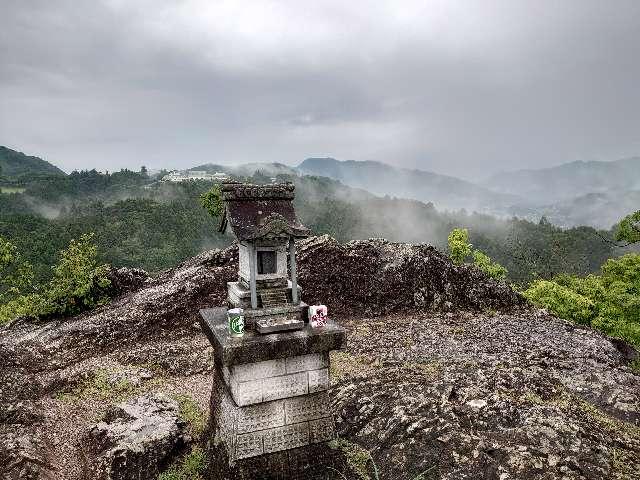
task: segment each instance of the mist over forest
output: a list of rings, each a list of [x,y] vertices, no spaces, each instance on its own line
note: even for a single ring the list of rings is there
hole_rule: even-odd
[[[102,480],[640,480],[640,0],[394,0],[346,1],[236,0],[4,0],[0,36],[0,479]]]
[[[192,169],[214,172],[225,171],[239,180],[263,183],[291,181],[296,184],[296,205],[302,220],[316,235],[328,234],[341,241],[379,237],[399,242],[429,243],[446,252],[448,234],[455,228],[468,228],[471,243],[507,268],[510,280],[524,285],[536,278],[551,278],[560,272],[581,275],[595,272],[607,258],[625,253],[625,249],[615,247],[613,239],[614,225],[601,229],[585,226],[562,228],[538,213],[531,219],[483,213],[460,206],[478,192],[488,198],[506,199],[514,197],[497,195],[464,181],[425,172],[414,173],[377,163],[326,160],[306,160],[298,169],[281,165],[254,163],[231,168],[218,165],[199,165]],[[217,232],[217,224],[200,205],[200,196],[212,187],[211,181],[160,182],[165,172],[150,175],[145,169],[103,173],[93,170],[75,171],[68,175],[51,169],[48,163],[40,159],[36,166],[27,164],[19,153],[3,147],[0,163],[3,167],[3,192],[0,196],[0,235],[11,241],[34,266],[39,279],[46,280],[59,252],[73,239],[87,232],[95,232],[101,260],[115,266],[139,267],[154,273],[169,268],[206,249],[227,246],[233,239]],[[424,185],[423,195],[435,201],[421,201],[403,197],[403,182],[412,176],[411,184],[407,183],[406,197]],[[324,176],[318,175],[318,164],[331,163]],[[456,192],[461,192],[456,208],[450,208],[449,200],[456,199]],[[430,189],[424,178],[434,178],[435,187]],[[23,171],[15,170],[16,159],[22,161]],[[311,165],[316,164],[314,175],[307,175]],[[370,184],[374,194],[364,189]]]

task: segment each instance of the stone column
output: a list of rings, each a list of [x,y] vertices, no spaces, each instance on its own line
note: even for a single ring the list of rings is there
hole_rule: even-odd
[[[228,337],[225,308],[201,310],[201,323],[204,331],[214,347],[215,369],[211,399],[211,464],[215,467],[208,478],[216,479],[255,480],[260,479],[295,480],[316,478],[325,479],[333,456],[325,443],[335,437],[335,431],[328,392],[329,384],[330,350],[343,348],[345,330],[330,320],[325,327],[315,329],[308,326],[301,330],[262,335],[248,329],[241,338]]]
[[[249,242],[248,245],[249,260],[250,276],[250,283],[251,305],[251,309],[257,309],[257,300],[256,277],[257,249],[253,243]]]
[[[295,242],[295,238],[290,236],[289,243],[289,252],[291,271],[292,293],[292,302],[294,305],[298,305],[298,295],[297,274],[296,263]]]

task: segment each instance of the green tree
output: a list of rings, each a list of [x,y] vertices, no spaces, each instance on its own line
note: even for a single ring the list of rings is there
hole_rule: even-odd
[[[223,215],[224,209],[224,203],[222,199],[222,194],[221,189],[219,184],[215,184],[211,189],[204,193],[200,197],[200,201],[201,205],[210,215],[214,217],[219,217]]]
[[[73,315],[108,301],[107,289],[110,285],[108,274],[109,266],[97,263],[97,248],[93,243],[93,234],[84,234],[77,240],[72,240],[67,248],[60,253],[60,260],[53,268],[53,277],[46,285],[32,288],[26,293],[23,287],[29,276],[25,274],[25,279],[15,274],[5,277],[11,279],[7,289],[13,296],[0,305],[0,324],[14,319],[20,316],[45,317],[56,315]],[[1,258],[5,267],[19,258],[15,249],[7,242],[3,242],[0,247],[2,251]],[[19,267],[13,269],[15,273],[21,271]]]
[[[469,243],[469,235],[467,229],[457,228],[452,230],[448,236],[448,243],[450,255],[453,262],[458,265],[462,264],[471,255],[473,259],[473,265],[480,269],[492,278],[501,280],[507,277],[507,269],[498,263],[492,261],[488,255],[477,249],[473,249],[473,245]]]
[[[67,248],[60,253],[60,261],[53,269],[53,276],[45,292],[45,304],[43,310],[40,314],[72,315],[94,307],[107,301],[106,288],[111,285],[108,277],[109,265],[99,265],[97,259],[97,248],[94,243],[94,234],[82,234],[79,240],[72,240]]]
[[[29,262],[24,261],[14,245],[0,236],[0,303],[13,299],[24,293],[32,287],[33,273],[33,268]]]
[[[467,258],[472,254],[472,246],[469,242],[469,236],[467,228],[456,228],[452,230],[448,236],[448,242],[450,257],[455,264],[460,265],[464,263]]]
[[[640,242],[640,210],[625,217],[620,223],[616,232],[616,240],[620,241],[624,241],[630,244]]]

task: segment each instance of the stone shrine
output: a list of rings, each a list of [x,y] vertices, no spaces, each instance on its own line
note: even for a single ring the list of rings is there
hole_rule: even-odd
[[[211,400],[211,422],[217,462],[225,466],[212,469],[214,478],[311,478],[322,469],[320,452],[324,443],[334,438],[334,423],[328,399],[330,350],[342,348],[345,336],[344,329],[329,319],[323,327],[313,328],[307,318],[308,306],[300,300],[302,289],[297,283],[295,240],[310,236],[310,231],[297,220],[293,206],[294,185],[290,183],[263,185],[228,183],[221,184],[224,207],[220,230],[224,232],[229,226],[237,240],[239,249],[239,265],[238,280],[228,283],[228,308],[241,309],[244,317],[244,331],[241,336],[231,335],[226,307],[201,310],[201,324],[214,349],[215,369]]]

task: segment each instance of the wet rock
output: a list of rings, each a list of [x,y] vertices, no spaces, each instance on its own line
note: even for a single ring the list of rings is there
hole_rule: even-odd
[[[336,357],[331,396],[341,438],[371,451],[382,479],[413,478],[424,472],[423,479],[526,480],[637,478],[640,474],[640,377],[628,365],[638,353],[626,344],[614,343],[596,331],[557,319],[544,311],[526,310],[523,299],[506,284],[492,280],[471,266],[453,266],[446,256],[427,245],[396,244],[380,240],[356,241],[342,245],[325,236],[299,243],[299,275],[305,301],[326,303],[348,331],[348,349]],[[119,367],[108,378],[108,386],[125,382],[162,391],[162,382],[152,386],[155,375],[172,375],[181,381],[212,369],[213,357],[208,341],[197,327],[198,309],[226,304],[226,282],[237,278],[237,247],[206,252],[156,277],[142,281],[143,275],[123,272],[122,293],[108,305],[79,316],[47,322],[20,321],[0,330],[0,477],[78,479],[78,475],[61,466],[60,457],[81,457],[63,439],[64,426],[77,425],[81,407],[51,400],[59,393],[80,384],[109,362]],[[149,479],[187,440],[173,400],[146,398],[118,406],[90,431],[83,451],[88,479],[132,470]],[[95,424],[95,417],[84,417],[82,426]],[[50,434],[52,423],[59,429]]]
[[[149,280],[149,276],[145,270],[134,268],[122,267],[117,269],[111,268],[108,274],[108,277],[111,283],[110,290],[111,296],[121,295],[135,291],[142,287],[145,282]]]
[[[88,447],[85,455],[91,478],[114,480],[124,480],[128,479],[151,480],[156,478],[169,459],[191,441],[186,432],[186,422],[180,418],[178,403],[169,397],[159,394],[140,396],[133,400],[122,403],[107,412],[105,419],[91,428],[88,435]]]
[[[325,303],[335,310],[344,310],[352,313],[379,314],[397,311],[417,310],[480,310],[491,309],[500,310],[516,308],[525,305],[525,300],[505,283],[491,279],[478,269],[468,265],[456,266],[443,254],[430,245],[394,243],[381,239],[358,240],[342,244],[325,235],[304,240],[298,247],[300,268],[299,280],[302,286],[305,300],[309,303]]]
[[[8,480],[52,480],[56,478],[53,469],[46,456],[45,448],[40,435],[29,432],[10,432],[0,436],[0,470],[3,474],[2,478]]]

